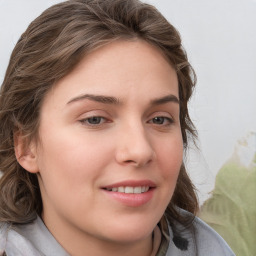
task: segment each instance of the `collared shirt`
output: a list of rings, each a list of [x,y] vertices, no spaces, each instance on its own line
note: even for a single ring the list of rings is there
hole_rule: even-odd
[[[153,254],[150,255],[163,256],[233,256],[235,255],[221,237],[205,223],[196,217],[193,222],[194,232],[184,230],[181,235],[176,239],[171,228],[168,224],[167,220],[163,218],[162,219],[156,228],[153,233]],[[2,255],[5,250],[7,256],[70,256],[56,240],[44,224],[39,216],[33,223],[24,225],[17,225],[10,228],[5,223],[0,230],[0,255]],[[180,224],[176,224],[178,229]]]

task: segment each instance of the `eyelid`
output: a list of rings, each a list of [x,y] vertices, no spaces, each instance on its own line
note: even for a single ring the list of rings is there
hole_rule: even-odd
[[[105,110],[101,109],[90,109],[88,110],[84,110],[81,112],[80,113],[78,117],[77,115],[77,119],[84,119],[92,117],[103,117],[107,119],[109,118],[109,115]]]
[[[163,117],[171,119],[175,120],[174,119],[174,118],[172,114],[168,111],[158,111],[151,113],[148,117],[148,119],[152,119],[156,117]]]

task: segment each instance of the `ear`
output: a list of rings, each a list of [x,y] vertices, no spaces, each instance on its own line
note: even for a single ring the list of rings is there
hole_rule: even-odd
[[[37,159],[36,144],[34,140],[28,143],[27,144],[27,140],[20,132],[16,132],[14,135],[14,147],[16,158],[18,162],[23,168],[29,172],[34,173],[40,172],[39,171],[37,161]]]

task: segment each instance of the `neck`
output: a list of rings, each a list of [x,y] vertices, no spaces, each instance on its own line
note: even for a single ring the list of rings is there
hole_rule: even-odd
[[[152,245],[153,243],[152,238],[152,234],[148,237],[144,239],[138,241],[128,242],[120,242],[104,240],[99,240],[98,238],[88,237],[87,235],[82,237],[77,235],[75,238],[73,234],[71,237],[69,233],[69,236],[64,238],[63,243],[61,243],[63,247],[70,255],[77,256],[91,255],[98,256],[131,256],[129,255],[138,256],[150,256],[152,252]]]

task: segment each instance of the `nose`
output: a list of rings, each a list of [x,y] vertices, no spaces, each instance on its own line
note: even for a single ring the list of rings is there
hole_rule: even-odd
[[[118,138],[118,145],[116,153],[116,160],[119,164],[124,165],[128,165],[136,167],[136,168],[146,166],[155,159],[155,153],[150,141],[150,139],[146,132],[144,127],[140,124],[141,125],[130,125],[121,131],[120,132]]]

